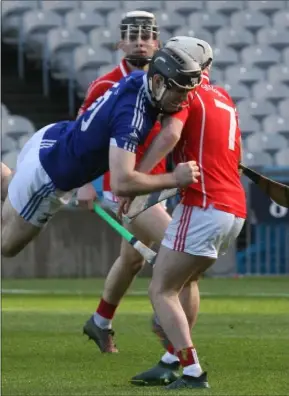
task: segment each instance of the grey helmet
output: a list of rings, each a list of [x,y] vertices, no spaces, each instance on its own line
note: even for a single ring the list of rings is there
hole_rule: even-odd
[[[194,37],[186,36],[176,36],[168,40],[165,45],[165,48],[174,48],[176,44],[182,45],[183,49],[190,53],[194,60],[200,64],[202,70],[210,66],[213,60],[213,51],[210,45],[205,41]]]

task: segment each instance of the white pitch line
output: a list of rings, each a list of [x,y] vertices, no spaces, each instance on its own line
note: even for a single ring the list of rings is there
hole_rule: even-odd
[[[94,292],[85,292],[77,290],[73,291],[67,290],[28,289],[2,289],[1,291],[2,295],[59,295],[59,296],[63,295],[74,296],[72,295],[83,296],[94,295]],[[258,297],[262,298],[273,297],[280,297],[289,298],[289,293],[269,293],[265,292],[259,293],[236,293],[200,292],[201,296],[216,297]],[[140,290],[138,291],[132,291],[127,293],[128,296],[147,296],[148,294],[147,290]],[[95,295],[99,295],[101,292],[97,293],[96,291]]]

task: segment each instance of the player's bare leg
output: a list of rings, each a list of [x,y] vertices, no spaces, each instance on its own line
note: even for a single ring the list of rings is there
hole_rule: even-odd
[[[6,257],[12,257],[18,254],[36,235],[40,232],[41,228],[35,226],[24,220],[17,212],[12,206],[8,196],[7,196],[3,205],[2,212],[2,225],[1,236],[2,240],[1,249],[1,254]]]
[[[132,377],[130,381],[133,385],[143,386],[147,385],[149,386],[166,385],[178,379],[179,375],[180,361],[174,348],[161,326],[155,313],[152,318],[152,329],[159,339],[161,344],[166,351],[156,365],[151,368]],[[196,323],[198,315],[200,299],[199,291],[198,280],[191,279],[182,289],[179,295],[180,302],[186,315],[190,330],[191,330]]]
[[[113,342],[112,320],[119,304],[135,277],[144,264],[143,258],[127,242],[122,240],[120,255],[113,265],[106,279],[102,298],[92,318],[88,321],[84,327],[84,332],[96,342],[102,352],[118,352]],[[136,237],[148,246],[154,241],[160,244],[162,238],[171,218],[161,205],[156,205],[140,215],[129,225],[125,225]]]
[[[3,204],[7,196],[8,192],[8,186],[11,179],[13,173],[11,169],[3,163],[1,161],[1,203]]]
[[[191,381],[190,385],[200,387],[207,387],[206,377],[203,373],[198,359],[196,350],[191,339],[190,328],[185,312],[180,302],[179,295],[184,285],[192,277],[197,277],[213,264],[215,259],[199,256],[193,256],[186,253],[174,251],[162,246],[159,253],[154,269],[152,281],[149,290],[150,298],[161,325],[167,336],[172,343],[183,367],[185,376],[190,376]]]

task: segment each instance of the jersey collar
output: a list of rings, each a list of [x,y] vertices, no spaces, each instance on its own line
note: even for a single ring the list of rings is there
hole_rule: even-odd
[[[209,84],[210,83],[209,74],[207,71],[204,71],[202,74],[202,82]]]
[[[149,93],[148,86],[147,74],[145,73],[143,76],[143,82],[145,89],[146,95],[150,103],[153,104],[152,97],[151,99],[151,94]]]
[[[119,66],[122,73],[122,74],[123,77],[127,76],[130,72],[130,71],[125,60],[126,59],[122,59]]]

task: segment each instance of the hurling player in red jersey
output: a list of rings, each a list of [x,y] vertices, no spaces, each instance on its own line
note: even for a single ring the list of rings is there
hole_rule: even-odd
[[[245,192],[241,184],[238,167],[241,157],[241,136],[234,104],[228,93],[222,88],[211,84],[209,78],[213,55],[211,47],[206,42],[194,38],[176,37],[168,42],[187,40],[188,51],[196,54],[195,59],[200,61],[199,54],[200,49],[207,54],[205,62],[201,62],[203,77],[201,85],[193,92],[189,94],[189,104],[182,131],[178,130],[179,140],[174,150],[175,163],[191,160],[195,160],[200,168],[200,177],[198,183],[193,184],[184,190],[181,203],[174,210],[171,222],[165,233],[154,268],[152,280],[149,289],[149,293],[155,313],[155,320],[158,324],[159,335],[165,348],[179,358],[183,371],[183,375],[166,387],[170,389],[209,387],[206,374],[202,369],[191,336],[191,312],[192,300],[187,308],[180,299],[181,292],[184,286],[196,281],[202,273],[215,263],[220,254],[224,254],[229,246],[238,236],[244,224],[246,216],[246,207]],[[165,365],[161,361],[157,366],[132,378],[131,382],[137,384],[151,384],[162,383],[161,378],[165,378],[171,383],[173,366]],[[139,169],[147,172],[158,159],[158,143],[156,139]]]
[[[99,78],[92,83],[88,90],[86,98],[79,112],[79,115],[116,82],[133,70],[138,69],[146,69],[153,54],[159,45],[159,31],[154,15],[143,11],[134,11],[126,14],[121,23],[121,40],[119,46],[125,53],[125,57],[117,67],[109,73]],[[118,352],[113,338],[112,321],[117,308],[135,276],[144,265],[144,260],[124,239],[121,245],[120,254],[111,268],[106,280],[102,297],[93,315],[84,326],[84,332],[95,342],[102,352],[107,352],[111,353]],[[161,203],[151,208],[141,215],[129,226],[125,225],[137,238],[147,245],[151,246],[152,242],[160,243],[171,218]],[[174,131],[176,124],[179,129],[183,126],[182,122],[173,116],[168,118],[165,122],[161,139],[165,145],[175,142]],[[117,210],[118,204],[117,199],[111,192],[110,186],[109,173],[103,177],[103,206],[113,210]],[[137,152],[137,163],[141,159],[152,141],[160,133],[161,125],[157,122],[144,143]],[[183,290],[184,300],[197,300],[199,294],[198,285],[196,284]],[[84,200],[95,197],[95,191],[91,184],[79,190],[78,197]],[[159,163],[152,169],[151,173],[165,173],[165,160],[161,157]],[[197,309],[192,310],[197,313]]]

